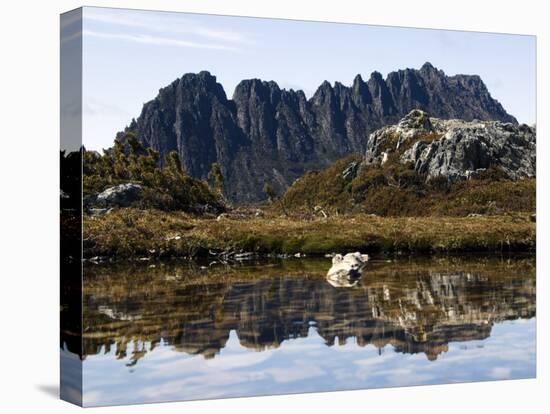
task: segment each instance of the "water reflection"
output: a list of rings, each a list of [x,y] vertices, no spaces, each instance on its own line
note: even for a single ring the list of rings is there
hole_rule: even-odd
[[[370,344],[380,350],[389,345],[398,353],[413,354],[421,353],[432,362],[449,349],[449,343],[481,340],[490,337],[494,324],[507,320],[535,317],[535,269],[533,259],[503,260],[499,259],[453,260],[444,259],[369,263],[359,283],[352,288],[333,288],[325,279],[327,260],[286,262],[242,266],[238,268],[214,268],[207,270],[189,265],[120,266],[98,267],[84,277],[84,328],[83,357],[103,353],[111,353],[131,367],[160,344],[169,345],[173,351],[215,359],[228,342],[231,332],[235,332],[241,346],[256,351],[278,348],[284,341],[307,337],[313,331],[322,338],[326,346],[343,345],[351,339],[360,348]]]

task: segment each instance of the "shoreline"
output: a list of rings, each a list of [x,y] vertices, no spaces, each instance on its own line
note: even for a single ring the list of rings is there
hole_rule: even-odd
[[[298,258],[291,256],[285,258],[270,256],[255,256],[249,259],[224,262],[216,261],[208,257],[183,258],[179,257],[140,257],[124,258],[104,257],[84,258],[82,262],[94,265],[85,269],[93,274],[97,271],[101,272],[105,269],[118,268],[147,269],[154,271],[161,269],[169,269],[185,266],[191,273],[218,272],[222,269],[231,270],[239,269],[274,268],[282,267],[292,269],[316,269],[324,278],[326,271],[331,267],[332,257],[316,255],[318,256],[303,256]],[[512,252],[458,252],[429,254],[423,253],[389,254],[373,254],[366,263],[370,267],[374,266],[378,268],[389,265],[412,263],[435,263],[486,262],[495,260],[510,263],[531,261],[535,264],[536,256],[535,252]]]
[[[102,216],[83,216],[84,259],[104,258],[108,261],[132,260],[136,259],[147,260],[171,258],[188,259],[206,258],[238,261],[247,257],[280,259],[298,256],[316,257],[336,253],[358,251],[372,255],[422,255],[488,253],[536,253],[536,223],[532,221],[530,213],[516,213],[494,216],[454,217],[385,217],[362,214],[304,220],[299,218],[272,216],[263,216],[240,219],[224,217],[218,219],[192,216],[181,212],[170,213],[154,210],[119,209]]]

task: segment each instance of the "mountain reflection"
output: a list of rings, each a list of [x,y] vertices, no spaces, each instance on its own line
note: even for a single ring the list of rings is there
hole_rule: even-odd
[[[335,289],[323,278],[330,260],[320,260],[248,265],[240,267],[202,269],[188,265],[124,266],[97,266],[84,278],[84,324],[83,357],[116,349],[117,358],[129,357],[131,366],[162,342],[171,346],[173,350],[213,358],[227,344],[231,330],[235,331],[242,346],[257,351],[277,347],[285,340],[307,336],[312,326],[330,347],[353,339],[361,348],[370,344],[380,349],[390,344],[397,353],[424,353],[431,361],[447,350],[449,342],[484,339],[490,336],[493,324],[501,321],[535,317],[535,268],[533,259],[415,260],[372,263],[366,268],[359,285],[348,289]],[[71,348],[70,341],[62,344]]]

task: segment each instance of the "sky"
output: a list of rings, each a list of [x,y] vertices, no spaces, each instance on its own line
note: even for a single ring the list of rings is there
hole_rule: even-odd
[[[155,97],[160,89],[186,73],[206,70],[216,77],[230,99],[237,83],[244,79],[257,78],[276,81],[281,88],[302,89],[309,98],[324,80],[350,85],[357,73],[367,80],[375,69],[385,77],[389,72],[406,68],[420,68],[427,60],[447,74],[477,74],[483,79],[491,94],[520,122],[534,124],[536,119],[536,41],[534,36],[403,28],[380,26],[205,15],[86,7],[83,13],[82,31],[83,35],[83,141],[86,148],[98,150],[111,147],[115,134],[140,115],[143,104]]]

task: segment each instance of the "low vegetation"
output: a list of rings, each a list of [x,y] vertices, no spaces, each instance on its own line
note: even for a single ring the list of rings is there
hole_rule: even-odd
[[[412,165],[389,161],[383,167],[371,166],[359,169],[358,175],[351,179],[346,179],[342,173],[349,164],[362,161],[360,155],[353,155],[337,162],[326,170],[306,174],[295,182],[273,207],[282,211],[293,213],[311,213],[321,209],[328,214],[364,213],[385,216],[439,216],[466,216],[471,214],[494,215],[519,212],[534,212],[536,204],[536,178],[527,178],[515,181],[507,179],[501,171],[495,168],[490,169],[473,179],[451,183],[445,177],[435,178],[427,181],[415,171]]]
[[[280,253],[293,254],[320,255],[335,252],[360,251],[370,253],[380,252],[391,253],[424,253],[478,251],[534,251],[536,241],[535,224],[529,215],[518,213],[495,216],[471,217],[383,217],[359,214],[302,220],[281,216],[271,216],[239,218],[223,217],[219,219],[194,216],[183,212],[166,212],[154,210],[118,209],[102,217],[88,216],[84,217],[84,245],[86,257],[109,256],[116,258],[199,257],[222,251],[251,252],[261,255]]]
[[[263,186],[269,202],[255,208],[228,208],[224,198],[224,179],[219,164],[213,165],[207,181],[192,179],[183,169],[176,153],[172,151],[160,168],[158,153],[143,148],[132,135],[103,154],[84,151],[84,197],[90,197],[110,186],[128,182],[139,183],[145,188],[142,200],[132,208],[115,208],[101,215],[86,214],[84,218],[84,253],[86,258],[107,257],[118,259],[137,258],[191,258],[242,253],[265,256],[286,255],[321,255],[336,252],[359,251],[369,253],[421,253],[534,251],[536,242],[535,207],[535,178],[512,181],[499,169],[491,168],[472,179],[453,183],[443,177],[427,180],[416,172],[412,165],[400,163],[398,155],[391,153],[383,166],[361,166],[362,156],[352,155],[335,163],[324,171],[307,173],[293,184],[284,195],[278,196],[268,182]],[[214,210],[198,212],[196,205],[218,206]],[[220,210],[225,208],[229,211],[218,216]]]
[[[187,211],[196,211],[198,206],[208,206],[215,210],[221,210],[224,204],[223,195],[223,178],[219,170],[219,165],[214,164],[210,175],[212,183],[211,187],[206,181],[195,179],[189,176],[183,168],[176,150],[168,154],[162,168],[159,162],[159,153],[150,148],[145,149],[132,134],[127,134],[124,139],[125,145],[120,141],[115,141],[114,146],[102,155],[94,151],[83,151],[83,193],[85,201],[109,187],[129,182],[139,184],[144,187],[144,193],[137,206],[144,209],[153,208],[170,211],[178,210]]]

